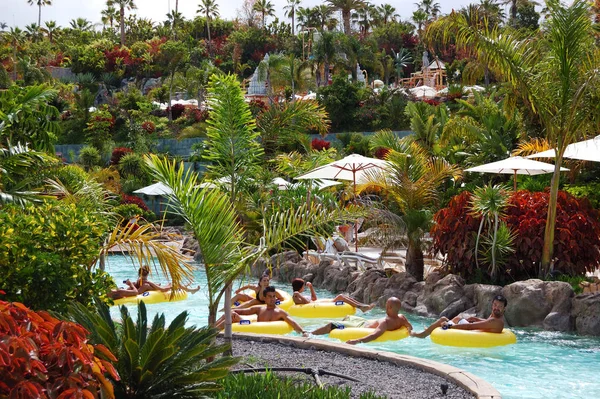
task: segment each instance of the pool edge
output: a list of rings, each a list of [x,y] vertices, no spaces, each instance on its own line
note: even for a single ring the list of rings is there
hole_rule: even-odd
[[[449,365],[431,360],[418,358],[413,356],[396,354],[388,351],[379,351],[342,343],[337,343],[311,338],[291,337],[245,333],[233,333],[233,338],[254,341],[279,343],[303,349],[328,351],[335,352],[351,356],[390,362],[396,365],[403,365],[412,367],[441,377],[453,382],[472,394],[479,399],[502,399],[501,394],[487,381],[471,373]]]

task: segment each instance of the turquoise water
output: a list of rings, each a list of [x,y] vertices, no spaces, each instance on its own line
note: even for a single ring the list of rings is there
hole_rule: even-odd
[[[515,345],[487,349],[465,348],[456,348],[437,345],[426,339],[409,338],[399,341],[370,344],[364,344],[365,347],[430,359],[454,366],[472,373],[488,381],[506,398],[600,398],[600,378],[598,374],[600,362],[600,339],[532,329],[513,329],[519,342]],[[162,311],[170,321],[182,311],[189,311],[189,324],[206,325],[208,316],[208,298],[201,290],[184,301],[147,305],[151,315]],[[137,269],[128,258],[120,256],[110,256],[107,270],[119,283],[123,280],[136,277]],[[407,315],[417,332],[434,320],[425,318]],[[325,321],[312,319],[297,319],[307,330],[320,325]],[[207,282],[203,271],[199,268],[195,273],[196,280],[194,286],[199,283],[203,288]],[[385,314],[381,309],[370,311],[367,318],[378,318]],[[316,290],[319,297],[326,297],[332,295],[323,290]],[[119,317],[117,306],[110,309],[115,318]],[[152,276],[152,281],[166,282],[166,280]],[[275,287],[288,290],[287,286],[275,283]]]

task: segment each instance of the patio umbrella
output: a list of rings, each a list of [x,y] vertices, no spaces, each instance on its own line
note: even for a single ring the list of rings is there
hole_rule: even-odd
[[[352,154],[342,159],[315,169],[302,176],[296,177],[296,179],[327,179],[348,180],[353,182],[353,193],[356,202],[356,182],[365,179],[367,171],[378,169],[385,169],[388,164],[387,161],[379,159],[366,157],[358,154]],[[357,237],[357,224],[355,224],[355,237]],[[355,240],[355,250],[358,251],[357,240]]]
[[[164,184],[160,182],[144,187],[137,190],[133,191],[134,194],[143,194],[149,196],[155,197],[160,196],[167,196],[173,193],[172,189]],[[159,202],[158,210],[160,214],[162,211],[161,203]],[[156,204],[154,202],[153,207],[153,211],[155,211]],[[155,201],[153,198],[153,202]]]
[[[414,96],[418,98],[432,98],[436,97],[437,93],[437,91],[433,88],[429,86],[420,86],[413,88],[409,89],[409,92]]]
[[[499,161],[467,169],[464,171],[471,172],[489,173],[514,174],[514,190],[516,191],[516,174],[529,175],[534,175],[550,173],[554,171],[554,165],[516,156]],[[561,167],[560,171],[568,171],[569,169]]]
[[[563,157],[565,158],[588,161],[600,162],[600,136],[583,141],[570,144],[566,148]],[[555,158],[555,149],[549,150],[527,156],[527,158]]]

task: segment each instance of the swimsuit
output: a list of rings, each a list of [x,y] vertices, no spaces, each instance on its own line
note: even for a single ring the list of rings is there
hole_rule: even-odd
[[[342,321],[334,321],[330,322],[332,330],[336,329],[353,328],[360,328],[367,324],[368,320],[361,317],[349,315],[345,317]]]
[[[464,324],[471,324],[465,319],[460,319],[456,324],[461,325]],[[453,326],[455,323],[451,320],[447,322],[447,325]]]

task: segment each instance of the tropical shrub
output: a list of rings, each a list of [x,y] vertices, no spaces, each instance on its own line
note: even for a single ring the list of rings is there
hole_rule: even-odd
[[[182,104],[175,104],[171,107],[167,107],[166,113],[167,111],[167,114],[171,108],[172,115],[172,119],[175,120],[181,117],[183,114],[185,110],[185,106]]]
[[[136,196],[131,195],[123,194],[121,200],[121,204],[133,204],[137,206],[141,209],[145,211],[149,211],[149,209],[145,203],[142,199]]]
[[[20,302],[34,309],[63,310],[67,303],[75,301],[85,304],[89,304],[93,296],[106,292],[107,288],[113,284],[109,274],[99,271],[92,271],[91,266],[98,253],[108,227],[106,221],[97,213],[76,205],[63,202],[46,202],[35,206],[30,205],[23,208],[15,206],[5,206],[0,211],[0,288],[5,291],[7,300]]]
[[[370,156],[371,152],[370,147],[370,141],[369,137],[364,135],[360,133],[345,133],[337,135],[337,139],[341,142],[344,148],[344,152],[348,154],[352,154],[354,153],[366,156]]]
[[[564,190],[570,194],[578,198],[587,198],[592,206],[596,209],[600,209],[600,183],[589,182],[583,185],[565,185]]]
[[[89,333],[80,325],[72,322],[59,320],[44,311],[35,312],[18,302],[12,303],[0,300],[0,373],[2,377],[0,383],[0,398],[114,398],[113,387],[106,377],[119,381],[119,377],[112,363],[117,360],[104,345],[89,345],[88,340]]]
[[[118,165],[122,157],[125,155],[133,152],[133,150],[129,148],[123,147],[118,147],[113,149],[110,161],[111,166],[112,165]]]
[[[85,130],[87,142],[96,148],[101,152],[105,152],[112,141],[112,133],[115,123],[115,119],[107,110],[98,110],[93,112],[88,122]]]
[[[136,216],[140,216],[145,219],[150,221],[156,219],[153,213],[149,211],[145,211],[135,204],[122,204],[112,209],[112,212],[116,214],[125,221],[127,221]]]
[[[80,150],[79,155],[79,161],[84,168],[89,169],[99,165],[101,160],[101,155],[97,148],[90,146],[85,146]]]
[[[576,198],[561,190],[558,199],[556,232],[554,245],[555,251],[554,269],[566,275],[577,276],[597,267],[600,260],[600,224],[597,211],[592,208],[587,200]],[[502,220],[510,230],[516,234],[515,243],[515,252],[507,256],[505,266],[499,270],[498,281],[510,281],[538,276],[542,251],[549,192],[530,192],[522,190],[512,194]],[[481,219],[470,212],[471,193],[463,192],[452,199],[447,207],[441,210],[434,216],[435,224],[431,231],[435,251],[445,255],[445,262],[447,270],[470,279],[483,273],[477,270],[475,259],[475,242]]]
[[[331,85],[320,88],[318,92],[319,96],[319,101],[325,108],[331,120],[332,131],[342,131],[353,128],[354,118],[355,113],[358,108],[361,99],[360,96],[361,87],[357,84],[350,83],[346,76],[335,76]]]
[[[320,388],[311,382],[303,381],[287,376],[280,377],[275,375],[271,370],[264,373],[242,374],[230,374],[223,381],[224,390],[216,396],[217,399],[242,398],[278,399],[282,397],[280,393],[285,392],[285,399],[348,399],[355,396],[353,396],[349,387],[344,388],[335,386],[331,386]],[[360,399],[378,399],[383,398],[371,392],[366,392],[357,397]]]
[[[74,304],[69,308],[68,317],[91,331],[90,342],[99,345],[103,345],[116,355],[117,359],[114,365],[121,379],[110,377],[117,398],[165,398],[169,397],[192,398],[204,397],[206,393],[221,390],[219,381],[227,374],[228,370],[238,359],[227,356],[221,356],[211,361],[207,360],[223,353],[230,346],[214,344],[218,330],[207,327],[200,328],[185,326],[188,316],[187,312],[181,312],[167,327],[164,314],[157,314],[150,324],[147,316],[146,305],[142,302],[138,304],[137,320],[133,319],[125,306],[120,307],[121,319],[120,324],[113,321],[108,307],[103,303],[96,301],[97,309],[91,310],[79,304]]]
[[[323,139],[318,138],[314,138],[311,143],[311,147],[313,150],[320,151],[325,149],[326,150],[330,148],[331,143]]]
[[[122,177],[135,176],[143,180],[144,177],[148,176],[148,170],[140,154],[134,153],[127,153],[121,157],[118,164],[118,168],[119,172]]]

